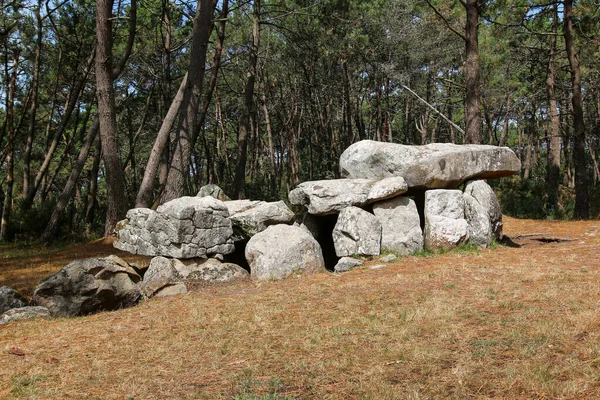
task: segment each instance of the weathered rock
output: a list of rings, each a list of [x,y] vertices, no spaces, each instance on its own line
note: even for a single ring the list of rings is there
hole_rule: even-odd
[[[343,272],[359,267],[363,265],[363,261],[362,260],[350,257],[342,257],[335,266],[334,269],[335,272]]]
[[[25,306],[27,307],[13,308],[0,315],[0,325],[8,324],[9,323],[18,320],[30,319],[35,318],[46,318],[50,317],[50,313],[48,309],[44,307],[38,306]]]
[[[372,214],[357,207],[350,207],[344,209],[340,212],[337,222],[332,233],[336,256],[341,257],[355,255],[379,255],[380,251],[382,228],[381,224],[377,218]]]
[[[273,202],[242,200],[224,202],[229,211],[230,216],[229,218],[232,222],[235,231],[239,232],[242,239],[246,239],[266,229],[268,226],[278,224],[289,224],[293,221],[294,215],[283,201]]]
[[[0,286],[0,314],[14,308],[20,308],[28,306],[28,301],[12,288],[5,286]]]
[[[167,256],[177,258],[191,258],[200,257],[205,258],[219,254],[228,254],[234,251],[232,236],[233,232],[232,225],[227,208],[223,202],[212,197],[182,197],[166,203],[158,207],[156,211],[142,208],[128,210],[127,219],[119,222],[116,231],[119,239],[113,243],[116,248],[136,254],[152,256]]]
[[[229,201],[231,200],[219,186],[214,184],[207,184],[209,185],[202,186],[198,192],[197,197],[207,197],[209,196],[217,199],[221,201]]]
[[[487,247],[491,244],[493,236],[492,235],[492,227],[488,212],[473,196],[465,193],[464,195],[465,211],[465,218],[468,224],[469,237],[469,241],[481,247]]]
[[[319,222],[315,216],[307,212],[302,213],[294,223],[294,225],[306,230],[308,232],[317,240],[319,240],[321,235],[320,230],[321,230]]]
[[[143,296],[147,298],[154,297],[163,297],[184,294],[188,292],[186,283],[191,282],[207,282],[216,283],[230,282],[235,280],[247,278],[249,274],[246,270],[235,264],[229,263],[223,263],[216,259],[186,259],[182,260],[163,257],[159,256],[152,259],[143,280],[142,291]]]
[[[343,179],[303,182],[289,193],[289,199],[292,204],[305,206],[310,214],[321,215],[334,214],[350,206],[361,206],[382,200],[394,197],[406,192],[407,184],[401,176],[381,179]]]
[[[379,259],[380,262],[389,263],[396,261],[397,261],[398,257],[394,254],[387,254]]]
[[[424,189],[429,188],[455,188],[463,182],[470,179],[482,179],[503,177],[512,175],[520,170],[520,161],[513,151],[506,147],[500,147],[484,145],[460,145],[436,143],[423,146],[413,146],[364,140],[356,143],[347,148],[340,157],[340,170],[343,178],[380,178],[394,176],[402,176],[410,188]]]
[[[458,190],[430,190],[425,192],[425,231],[424,236],[425,246],[430,249],[450,249],[461,244],[466,242],[469,238],[469,229],[467,221],[464,218],[464,202],[463,193]]]
[[[294,226],[282,225],[273,225],[253,236],[246,245],[245,256],[250,268],[252,278],[259,280],[281,279],[295,272],[309,273],[322,271],[325,267],[321,248],[317,241],[304,229]]]
[[[483,180],[467,181],[465,187],[465,193],[474,197],[478,203],[482,205],[489,215],[493,237],[498,240],[502,239],[503,235],[502,230],[503,226],[502,219],[502,213],[499,202],[495,193],[491,187]]]
[[[64,267],[58,272],[43,279],[34,291],[34,302],[39,305],[48,308],[53,316],[67,316],[86,315],[101,311],[110,311],[135,305],[140,297],[140,285],[141,277],[124,261],[115,255],[104,258],[93,258],[74,261]]]
[[[382,248],[396,252],[401,255],[410,255],[422,250],[423,246],[423,234],[420,223],[420,219],[415,202],[411,199],[407,197],[398,197],[373,204],[373,212],[382,226],[382,237],[381,244]]]

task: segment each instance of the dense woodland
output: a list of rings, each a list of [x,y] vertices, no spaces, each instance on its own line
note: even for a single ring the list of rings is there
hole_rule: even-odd
[[[218,183],[232,198],[281,199],[300,181],[338,177],[338,157],[349,144],[364,138],[412,145],[439,142],[492,144],[511,147],[523,161],[521,176],[494,182],[506,214],[539,218],[595,218],[600,214],[600,8],[597,0],[430,0],[413,2],[406,0],[175,0],[0,0],[0,55],[1,59],[0,116],[0,204],[2,208],[0,240],[51,240],[68,236],[109,234],[130,207],[152,207],[181,195],[194,195],[203,184]]]

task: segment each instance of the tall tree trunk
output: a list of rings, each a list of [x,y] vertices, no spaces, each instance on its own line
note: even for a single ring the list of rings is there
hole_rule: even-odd
[[[466,46],[466,63],[465,67],[466,81],[466,97],[465,112],[466,127],[465,142],[468,143],[480,144],[482,142],[481,127],[481,116],[479,100],[480,95],[479,84],[479,60],[478,37],[479,9],[479,0],[466,0],[465,4],[466,10],[465,42]]]
[[[561,156],[560,141],[560,120],[556,97],[555,96],[555,61],[556,45],[557,39],[556,35],[558,28],[558,16],[557,5],[554,5],[553,32],[548,65],[548,73],[546,81],[547,94],[550,111],[551,126],[550,135],[551,133],[550,146],[550,159],[548,175],[548,209],[552,212],[556,212],[558,207],[558,194]]]
[[[589,197],[587,185],[586,157],[585,150],[585,130],[582,101],[581,80],[580,66],[573,38],[573,0],[564,0],[564,27],[563,32],[565,40],[565,45],[570,67],[572,91],[572,97],[574,138],[575,144],[573,154],[573,159],[575,170],[575,193],[576,197],[574,215],[575,219],[589,219]]]
[[[244,101],[240,118],[240,125],[238,139],[238,153],[234,184],[235,185],[234,196],[237,199],[245,199],[245,178],[248,140],[248,135],[250,127],[250,114],[252,110],[255,80],[259,46],[260,32],[260,0],[254,0],[253,7],[253,39],[249,57],[249,63],[246,83],[244,93]]]
[[[6,118],[5,122],[8,133],[7,155],[5,160],[6,166],[6,190],[4,194],[4,200],[0,224],[0,241],[4,241],[10,239],[9,225],[12,207],[14,178],[14,145],[16,133],[14,119],[14,103],[19,61],[19,50],[12,49],[13,54],[12,71],[9,72],[8,47],[5,62],[5,77],[10,77],[7,83],[6,112]]]
[[[182,112],[179,119],[177,131],[174,136],[173,152],[165,188],[161,197],[161,202],[163,203],[181,196],[183,194],[189,168],[190,153],[197,128],[197,117],[205,72],[206,56],[212,25],[212,18],[214,6],[213,0],[199,0],[193,22],[193,31],[189,66],[182,103]]]

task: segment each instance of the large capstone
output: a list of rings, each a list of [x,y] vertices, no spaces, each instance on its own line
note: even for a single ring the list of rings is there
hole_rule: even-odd
[[[226,201],[225,204],[229,211],[230,216],[229,218],[232,222],[236,238],[242,237],[246,239],[264,230],[269,226],[279,224],[291,224],[294,218],[294,214],[283,201],[272,202],[245,200]]]
[[[101,311],[117,310],[135,305],[140,297],[140,286],[141,278],[131,266],[117,256],[110,256],[105,258],[93,258],[74,261],[64,267],[59,271],[43,279],[36,288],[34,292],[34,302],[38,305],[48,308],[51,314],[55,316],[72,316],[92,314]]]
[[[248,277],[248,272],[236,264],[228,263],[223,263],[216,259],[173,259],[159,256],[152,259],[143,279],[142,290],[143,296],[147,298],[154,297],[162,297],[188,293],[187,284],[196,282],[217,283],[231,282],[235,280],[243,279]]]
[[[233,230],[228,210],[223,202],[212,197],[182,197],[168,202],[158,207],[156,211],[144,208],[130,209],[126,219],[118,223],[116,231],[118,239],[114,244],[116,248],[136,254],[152,256],[164,256],[176,258],[207,258],[214,255],[230,254],[235,250],[232,238]]]
[[[414,146],[365,140],[356,143],[347,148],[340,157],[340,170],[343,178],[367,178],[372,179],[396,176],[400,176],[404,178],[410,189],[455,188],[465,181],[471,179],[499,178],[512,175],[520,171],[521,166],[518,158],[513,151],[506,147],[501,147],[485,145],[458,145],[443,143],[437,143],[421,146]]]
[[[373,204],[373,212],[382,226],[382,236],[381,245],[383,249],[395,252],[401,255],[411,255],[422,250],[424,241],[423,234],[421,227],[419,214],[415,203],[411,198],[401,196],[385,201]]]
[[[340,257],[356,255],[363,255],[368,256],[380,254],[382,227],[378,219],[372,214],[360,208],[351,206],[344,209],[340,212],[337,222],[332,233],[336,255]]]
[[[408,188],[405,181],[401,176],[382,179],[346,179],[311,181],[302,183],[289,193],[289,199],[292,204],[305,206],[310,214],[319,215],[335,214],[347,207],[352,206],[360,207],[368,204],[397,196],[406,192]]]
[[[425,205],[424,209],[425,219],[425,231],[424,236],[425,246],[430,249],[450,249],[468,241],[469,237],[469,227],[465,217],[464,210],[465,208],[463,194],[460,190],[430,190],[425,192]]]
[[[472,196],[486,211],[489,216],[489,220],[490,220],[493,238],[500,240],[503,236],[502,230],[503,226],[502,219],[502,213],[499,202],[495,193],[491,187],[484,180],[478,180],[474,181],[468,181],[465,185],[465,194]]]
[[[24,307],[28,305],[28,301],[12,288],[5,286],[0,286],[0,314],[1,314],[11,309]]]
[[[299,227],[287,225],[273,225],[253,236],[246,245],[245,253],[246,259],[250,267],[252,278],[259,280],[280,279],[297,272],[308,273],[324,271],[325,266],[322,251],[318,242],[305,230]]]

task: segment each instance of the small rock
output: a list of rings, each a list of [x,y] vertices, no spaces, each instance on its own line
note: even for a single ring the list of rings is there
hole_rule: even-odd
[[[368,268],[372,270],[380,269],[386,267],[386,265],[384,264],[375,264],[377,265],[373,265]]]
[[[395,255],[393,254],[389,254],[385,256],[380,258],[379,261],[386,263],[388,263],[396,261],[399,258]]]
[[[335,266],[334,269],[335,272],[343,272],[359,267],[363,265],[363,261],[362,260],[350,257],[342,257]]]
[[[25,307],[28,305],[28,301],[22,296],[12,288],[5,286],[0,286],[0,314],[1,314],[11,309]]]
[[[30,306],[26,307],[14,308],[7,311],[0,316],[0,325],[6,324],[13,321],[20,320],[42,317],[46,318],[50,318],[50,311],[46,307],[36,306]]]

